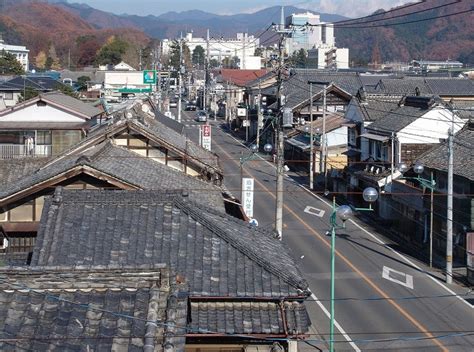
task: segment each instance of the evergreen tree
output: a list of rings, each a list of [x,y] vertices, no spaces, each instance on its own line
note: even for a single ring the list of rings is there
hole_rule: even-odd
[[[20,94],[18,101],[21,102],[23,102],[31,99],[39,95],[39,91],[36,90],[31,87],[29,87],[27,86]]]
[[[0,53],[0,74],[10,74],[19,75],[24,74],[24,70],[22,65],[21,64],[13,54],[9,53],[4,50],[3,49]]]
[[[129,45],[127,42],[118,38],[112,37],[105,45],[101,47],[98,54],[96,59],[97,63],[102,65],[111,64],[116,65],[122,61],[122,57],[126,52]]]
[[[206,54],[204,48],[201,46],[199,45],[194,48],[192,55],[192,60],[193,64],[196,64],[200,66],[204,64],[205,60],[205,56]]]

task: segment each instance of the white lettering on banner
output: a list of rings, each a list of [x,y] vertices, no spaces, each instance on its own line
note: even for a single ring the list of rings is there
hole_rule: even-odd
[[[202,127],[202,144],[203,148],[207,149],[207,150],[211,151],[211,126],[209,125],[205,125],[203,126]]]
[[[242,178],[242,202],[245,214],[250,218],[253,218],[253,203],[254,183],[254,179],[252,178]]]

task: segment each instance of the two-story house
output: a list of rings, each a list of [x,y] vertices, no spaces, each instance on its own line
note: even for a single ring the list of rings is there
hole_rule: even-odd
[[[349,132],[349,142],[353,156],[348,172],[350,187],[360,189],[370,186],[386,191],[390,191],[391,181],[401,175],[397,170],[397,165],[402,162],[413,164],[421,154],[447,138],[449,129],[453,127],[455,133],[464,126],[465,121],[459,117],[442,101],[433,97],[408,96],[404,98],[397,104],[389,102],[366,100],[362,102],[353,102],[351,109],[347,113],[345,118],[358,122]],[[380,197],[379,215],[385,218],[390,218],[394,216],[387,197]],[[353,144],[355,138],[360,138],[360,143]]]
[[[427,180],[434,180],[434,194],[432,198],[430,189],[424,188],[422,184],[415,179],[409,179],[399,178],[394,181],[392,198],[394,209],[404,215],[403,219],[395,220],[393,225],[401,232],[405,234],[404,240],[425,253],[428,257],[430,231],[432,238],[434,262],[443,265],[446,247],[447,223],[448,141],[443,141],[418,157],[417,162],[425,167],[420,177]],[[469,250],[466,236],[474,227],[474,169],[473,149],[474,145],[474,126],[472,121],[454,135],[453,152],[453,252],[455,262],[464,264],[466,260],[466,251]],[[417,176],[409,171],[405,176]],[[432,215],[432,226],[429,220]]]
[[[45,157],[59,154],[64,150],[77,143],[85,136],[86,131],[96,124],[105,114],[103,110],[64,94],[57,92],[46,93],[14,106],[0,111],[0,159],[27,157]]]

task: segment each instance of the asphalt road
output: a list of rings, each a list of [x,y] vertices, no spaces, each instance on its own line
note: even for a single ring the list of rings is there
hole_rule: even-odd
[[[390,248],[391,242],[381,234],[362,222],[349,220],[345,229],[338,230],[336,244],[336,264],[335,283],[336,291],[335,312],[336,322],[335,337],[337,351],[474,351],[474,295],[467,293],[468,289],[456,285],[446,286],[438,272],[432,271],[422,263]],[[330,205],[327,200],[313,194],[298,183],[298,178],[287,175],[284,182],[283,239],[308,282],[313,293],[307,304],[313,326],[306,343],[299,344],[302,350],[327,350],[329,335],[330,259],[330,237],[326,235],[329,225]],[[272,228],[275,203],[275,168],[268,160],[268,156],[263,155],[246,162],[243,166],[243,175],[255,179],[254,217],[258,220],[260,226]],[[212,151],[218,154],[225,173],[224,184],[239,199],[240,187],[240,157],[249,155],[250,151],[222,127],[222,121],[209,121],[212,126]],[[199,123],[194,121],[194,112],[183,112],[182,119],[189,137],[194,141],[198,140]]]

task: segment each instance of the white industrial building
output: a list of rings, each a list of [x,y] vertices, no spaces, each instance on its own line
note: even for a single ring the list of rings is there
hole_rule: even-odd
[[[0,52],[4,50],[9,53],[13,54],[22,65],[25,72],[29,70],[29,51],[25,46],[21,46],[5,44],[3,39],[0,34]]]
[[[225,58],[239,57],[240,69],[261,69],[261,58],[254,56],[255,50],[259,45],[259,39],[247,33],[237,33],[236,38],[215,38],[210,36],[209,41],[209,58],[217,60],[220,62]],[[198,37],[194,37],[192,32],[188,32],[184,39],[187,46],[189,47],[191,54],[197,46],[201,46],[205,50],[207,50],[207,42],[206,38]],[[166,55],[169,53],[172,42],[170,39],[164,39],[162,43],[162,54]]]

